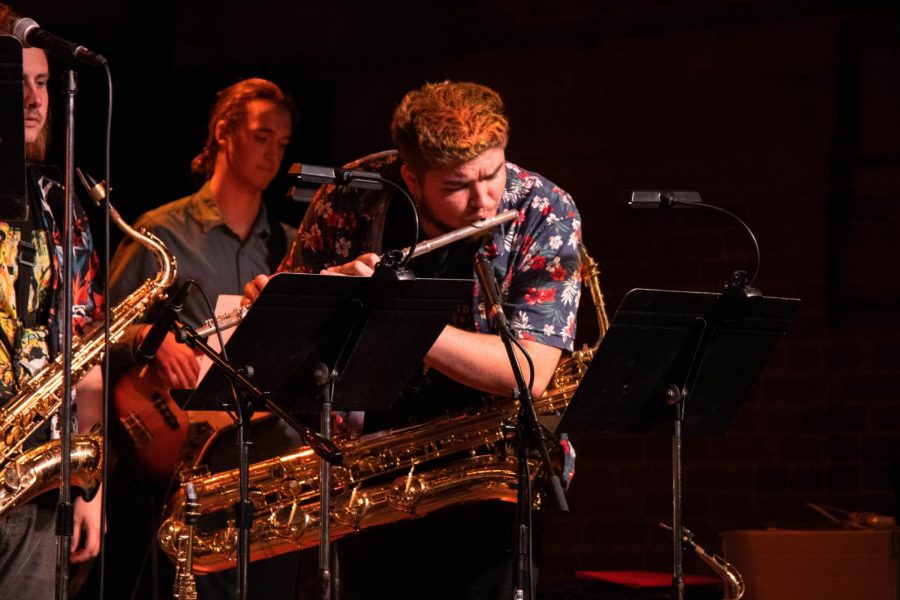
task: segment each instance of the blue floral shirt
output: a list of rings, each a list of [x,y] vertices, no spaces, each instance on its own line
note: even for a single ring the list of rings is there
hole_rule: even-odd
[[[570,195],[545,178],[508,162],[506,187],[498,212],[514,209],[519,213],[515,219],[494,229],[492,237],[478,251],[490,258],[501,289],[504,311],[520,339],[527,339],[565,350],[572,350],[576,325],[576,316],[581,290],[580,259],[578,249],[581,239],[581,219]],[[327,185],[318,191],[300,226],[296,240],[278,270],[317,273],[323,268],[344,263],[366,252],[381,253],[386,209],[391,194]],[[463,308],[470,318],[455,318],[453,323],[478,332],[495,333],[485,310],[485,299],[476,278],[471,305]],[[362,159],[347,167],[379,172],[402,185],[396,153],[383,153]],[[474,266],[470,275],[475,279]]]

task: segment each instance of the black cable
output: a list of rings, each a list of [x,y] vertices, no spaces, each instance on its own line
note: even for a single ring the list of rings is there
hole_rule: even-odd
[[[215,314],[210,299],[200,285],[194,282],[194,286],[200,293],[203,299],[212,322],[215,328],[217,339],[218,339],[223,359],[227,362],[229,361],[221,329]],[[237,390],[233,381],[231,381],[230,387],[235,406],[239,408],[237,414],[226,411],[226,412],[236,424],[240,423],[239,419],[244,419],[240,411],[240,405]]]
[[[216,333],[221,349],[221,353],[225,361],[229,361],[228,356],[221,330],[210,300],[208,296],[200,285],[195,280],[190,280],[194,288],[198,290],[202,297],[208,313],[215,328]]]
[[[405,268],[414,255],[419,235],[419,221],[415,202],[403,186],[379,175],[370,176],[354,175],[350,175],[348,180],[365,181],[381,183],[387,185],[402,195],[410,206],[412,214],[414,227],[414,233],[406,255],[398,265]]]
[[[104,355],[102,365],[102,415],[101,420],[103,444],[101,452],[102,458],[101,481],[100,559],[99,576],[99,600],[103,600],[105,589],[106,544],[104,542],[107,520],[107,505],[109,470],[109,421],[110,347],[109,328],[111,319],[109,286],[110,260],[110,243],[111,197],[112,193],[111,176],[111,138],[113,103],[113,82],[108,63],[103,63],[107,80],[108,96],[104,161],[107,200],[103,211],[104,231],[105,236],[104,245],[103,277],[104,283]]]
[[[530,355],[517,339],[512,335],[512,331],[510,329],[510,342],[514,345],[523,353],[528,365],[530,374],[529,377],[529,390],[533,389],[534,385],[535,371],[534,363]],[[518,363],[518,356],[515,357]],[[520,369],[521,371],[521,364]]]
[[[526,565],[526,575],[527,581],[523,584],[526,591],[525,598],[529,600],[534,600],[534,596],[533,581],[534,583],[533,570],[534,555],[533,552],[533,540],[535,533],[533,527],[533,494],[530,470],[530,464],[526,458],[524,469],[527,475],[526,486],[527,514],[527,522],[528,536],[527,540],[528,546],[528,561]]]
[[[723,208],[713,205],[694,202],[684,202],[680,201],[676,198],[671,198],[670,201],[673,206],[679,206],[711,209],[725,214],[738,221],[743,228],[747,231],[753,243],[755,251],[755,264],[752,276],[750,278],[749,285],[753,284],[758,274],[760,268],[761,256],[760,249],[756,238],[753,232],[743,220],[735,214]]]

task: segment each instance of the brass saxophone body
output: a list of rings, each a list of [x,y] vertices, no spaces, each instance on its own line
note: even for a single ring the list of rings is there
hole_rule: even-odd
[[[517,465],[514,451],[509,445],[519,406],[511,399],[487,399],[479,408],[443,417],[409,427],[363,436],[347,436],[335,439],[345,458],[342,466],[332,467],[333,503],[325,512],[332,519],[331,534],[335,540],[360,530],[422,516],[442,508],[473,501],[516,502]],[[309,447],[300,447],[295,452],[251,465],[249,477],[254,519],[250,534],[251,561],[318,545],[318,523],[323,513],[320,506],[319,461]],[[237,469],[211,474],[201,467],[182,473],[182,487],[170,501],[158,537],[162,549],[179,563],[190,549],[194,574],[205,574],[235,566],[238,534],[232,511],[239,496],[239,474]],[[557,415],[567,406],[600,342],[573,353],[561,361],[546,392],[534,401],[538,415]],[[599,285],[590,285],[599,277],[595,262],[583,254],[582,274],[600,318],[600,338],[606,331],[606,317]],[[182,543],[188,526],[185,516],[187,484],[195,486],[200,517],[193,529],[192,542],[188,548]],[[531,473],[538,471],[538,460],[533,461]]]
[[[515,419],[517,408],[512,399],[492,406],[488,402],[476,413],[459,413],[405,428],[359,437],[350,436],[335,440],[344,454],[344,466],[332,467],[333,498],[331,534],[335,540],[361,529],[378,526],[428,514],[437,509],[476,500],[515,502],[517,469],[513,450],[506,447],[511,437],[507,425]],[[254,506],[254,521],[251,533],[251,561],[317,545],[319,515],[319,458],[306,446],[293,453],[257,463],[250,467],[250,496]],[[235,566],[238,531],[231,512],[239,493],[239,475],[236,469],[188,480],[197,489],[201,518],[193,530],[193,571],[201,575]],[[179,539],[187,527],[184,516],[186,496],[183,488],[171,499],[169,516],[160,528],[159,539],[162,548],[176,560],[183,560]],[[573,390],[568,389],[545,395],[535,404],[540,414],[551,414],[565,407]]]
[[[0,408],[0,514],[59,485],[60,440],[53,440],[23,454],[22,445],[49,418],[58,411],[62,404],[64,375],[62,356],[58,356],[51,364],[21,386],[20,390]],[[113,210],[111,214],[117,225],[128,235],[152,251],[158,260],[160,268],[154,279],[149,279],[111,310],[109,333],[111,344],[121,338],[127,328],[155,301],[165,297],[166,289],[175,281],[176,261],[159,239],[147,232],[134,230]],[[98,433],[73,436],[72,484],[82,488],[88,497],[92,497],[99,485],[102,439]],[[103,359],[104,343],[104,327],[97,327],[83,337],[73,340],[72,383],[79,382],[91,368]]]

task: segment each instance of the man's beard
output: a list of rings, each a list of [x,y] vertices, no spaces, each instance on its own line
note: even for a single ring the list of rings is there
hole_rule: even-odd
[[[415,199],[415,203],[418,216],[420,221],[428,223],[437,229],[439,235],[451,232],[471,224],[467,222],[458,227],[452,226],[439,219],[430,208],[430,203],[422,200],[424,197]],[[473,239],[488,238],[493,232],[489,229],[481,233],[471,236]]]
[[[25,144],[26,161],[30,163],[41,163],[45,160],[49,138],[50,126],[49,113],[37,137],[34,142]]]
[[[417,211],[419,220],[431,225],[441,233],[446,233],[453,230],[454,228],[440,220],[431,209],[429,203],[422,198],[415,198],[416,211]]]

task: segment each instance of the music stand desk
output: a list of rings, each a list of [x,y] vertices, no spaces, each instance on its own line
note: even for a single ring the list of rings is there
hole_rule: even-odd
[[[722,294],[644,289],[634,289],[624,298],[560,425],[560,431],[643,432],[670,432],[676,409],[665,401],[667,386],[685,384],[697,348],[705,335],[706,348],[695,367],[693,388],[689,390],[684,409],[685,433],[723,432],[737,414],[778,342],[783,338],[799,307],[798,299],[762,297],[748,300],[743,306],[728,307]]]
[[[317,399],[320,389],[312,375],[316,365],[323,363],[338,373],[333,399],[335,410],[387,411],[420,366],[423,358],[455,311],[471,294],[473,281],[452,279],[420,279],[391,282],[370,278],[281,273],[273,276],[226,345],[229,360],[234,366],[249,365],[253,368],[252,380],[258,387],[271,393],[272,400],[291,412],[318,414],[321,407]],[[185,405],[194,410],[217,410],[231,401],[229,382],[219,370],[211,369]]]

